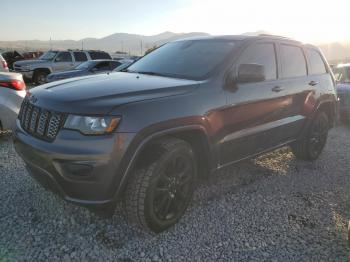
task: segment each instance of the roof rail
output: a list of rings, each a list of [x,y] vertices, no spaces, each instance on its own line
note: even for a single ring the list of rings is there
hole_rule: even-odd
[[[293,38],[278,35],[268,34],[260,34],[257,36],[270,37],[274,37],[278,38],[291,40],[295,41],[297,40],[291,39]]]

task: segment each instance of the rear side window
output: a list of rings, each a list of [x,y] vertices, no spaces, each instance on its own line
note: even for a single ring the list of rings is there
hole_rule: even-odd
[[[76,62],[83,62],[88,60],[86,54],[83,52],[74,52],[74,57]]]
[[[111,57],[108,53],[104,52],[102,52],[90,51],[89,54],[92,60],[103,59],[111,59]]]
[[[70,53],[71,52],[60,52],[57,56],[55,60],[57,62],[72,62],[72,57]]]
[[[326,67],[322,58],[321,57],[320,53],[315,50],[311,49],[307,49],[307,54],[309,61],[309,74],[312,75],[323,74],[327,72],[326,69]]]
[[[274,44],[270,43],[260,43],[262,44],[258,44],[251,46],[244,50],[241,56],[240,60],[240,64],[259,64],[264,66],[265,68],[265,72],[266,80],[272,80],[277,78],[277,73],[276,60]]]
[[[109,62],[105,61],[106,62],[101,62],[97,64],[96,64],[94,68],[99,71],[106,71],[110,70],[110,67]]]
[[[281,53],[282,73],[282,77],[287,78],[292,77],[296,77],[305,76],[307,73],[306,63],[304,55],[302,49],[299,47],[290,45],[286,45],[282,44],[281,47]]]

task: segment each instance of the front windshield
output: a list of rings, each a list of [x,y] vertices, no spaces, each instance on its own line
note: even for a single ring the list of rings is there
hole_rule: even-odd
[[[87,61],[82,63],[76,67],[75,68],[75,69],[80,70],[84,70],[88,69],[91,65],[95,63],[96,62],[91,61]]]
[[[189,79],[201,79],[203,78],[225,60],[232,51],[237,41],[217,39],[211,39],[207,40],[192,40],[180,41],[169,43],[155,50],[128,67],[127,72],[134,72],[157,75]]]
[[[341,83],[350,83],[350,67],[339,67],[334,69],[334,74],[337,81]]]
[[[49,60],[47,61],[53,60],[57,53],[56,51],[49,51],[45,53],[38,59],[43,60]]]
[[[132,62],[127,62],[125,63],[124,63],[120,65],[113,70],[114,72],[118,72],[123,70],[127,68]]]

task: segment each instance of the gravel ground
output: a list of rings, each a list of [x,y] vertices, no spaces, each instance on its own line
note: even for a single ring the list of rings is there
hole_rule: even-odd
[[[195,198],[184,218],[174,227],[160,235],[149,235],[127,225],[119,206],[112,219],[102,219],[82,208],[66,203],[37,185],[25,170],[23,163],[15,152],[9,135],[0,136],[0,261],[14,260],[91,261],[168,261],[191,260],[210,261],[214,260],[255,261],[350,261],[346,224],[350,217],[350,160],[349,155],[350,127],[340,126],[331,131],[327,146],[320,159],[313,163],[296,161],[288,147],[221,171],[210,179],[200,182]]]

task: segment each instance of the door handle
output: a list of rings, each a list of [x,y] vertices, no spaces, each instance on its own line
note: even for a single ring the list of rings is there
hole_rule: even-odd
[[[276,86],[271,89],[273,92],[279,92],[284,90],[284,88],[279,86]]]
[[[314,81],[313,81],[309,82],[310,87],[311,86],[315,86],[318,85],[318,82]]]

